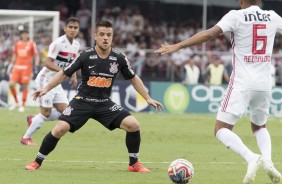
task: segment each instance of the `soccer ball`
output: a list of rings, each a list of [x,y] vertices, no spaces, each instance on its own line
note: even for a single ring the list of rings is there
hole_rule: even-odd
[[[188,161],[184,159],[176,159],[170,164],[168,170],[168,174],[172,182],[178,184],[185,184],[189,182],[192,178],[194,174],[194,169],[192,164]]]

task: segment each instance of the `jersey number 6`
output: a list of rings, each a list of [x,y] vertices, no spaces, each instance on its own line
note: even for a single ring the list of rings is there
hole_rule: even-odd
[[[252,44],[253,42],[252,50],[252,54],[265,54],[266,52],[267,36],[258,36],[258,30],[261,29],[266,29],[266,25],[264,24],[254,24],[253,27],[253,37]],[[258,45],[260,45],[261,48],[259,48],[258,49]],[[262,44],[262,48],[261,45],[261,44],[258,43],[261,42]]]

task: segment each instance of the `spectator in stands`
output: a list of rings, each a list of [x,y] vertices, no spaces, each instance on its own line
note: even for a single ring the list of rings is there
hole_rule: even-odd
[[[190,59],[186,62],[184,66],[185,72],[185,77],[183,81],[183,84],[190,85],[198,84],[198,82],[200,75],[200,70],[198,66],[196,64],[197,60],[198,62],[200,58],[196,55],[192,55]]]
[[[87,46],[87,44],[86,40],[84,36],[84,33],[83,32],[79,32],[77,37],[76,40],[80,45],[80,50],[85,50]]]
[[[106,9],[105,10],[104,14],[101,19],[101,20],[106,21],[108,21],[112,23],[114,22],[115,18],[112,14],[111,11],[112,10],[108,8]]]
[[[272,61],[275,67],[275,72],[276,80],[275,78],[276,84],[277,85],[282,85],[282,64],[281,53],[280,55],[279,51],[278,47],[277,47],[273,49],[273,56],[272,60],[274,61]]]
[[[170,64],[173,71],[173,73],[177,80],[182,80],[184,75],[184,67],[183,67],[185,63],[189,60],[190,56],[192,53],[191,49],[190,48],[186,48],[182,50],[180,51],[182,52],[176,52],[171,55],[171,59]]]
[[[219,56],[217,55],[213,55],[212,58],[211,64],[209,64],[204,74],[205,76],[205,85],[222,85],[223,81],[223,77],[227,83],[228,81],[229,83],[229,76],[223,65],[221,60]]]
[[[156,55],[151,53],[149,54],[148,55],[148,56],[146,60],[145,65],[146,74],[151,77],[155,77],[159,75],[164,67],[163,63],[162,63],[160,58],[156,56],[154,56]]]
[[[87,7],[85,4],[86,3],[81,3],[81,8],[77,11],[76,16],[80,21],[80,30],[83,34],[85,40],[88,42],[90,38],[89,39],[88,29],[89,23],[90,25],[91,17],[92,13],[91,12]],[[83,48],[81,44],[81,48],[83,51],[85,47]]]
[[[10,59],[11,61],[12,50],[13,44],[11,36],[11,32],[10,34],[9,31],[5,30],[2,32],[0,32],[2,36],[1,38],[0,36],[0,64],[1,74],[1,78],[8,78],[8,74],[10,73],[10,68],[12,67],[8,67],[9,63]]]
[[[134,56],[138,49],[138,43],[136,42],[134,37],[133,34],[128,34],[127,36],[127,40],[126,49],[125,47],[127,54],[127,58],[128,56],[129,60],[134,60]]]
[[[68,16],[69,12],[69,10],[64,0],[61,0],[60,3],[57,4],[54,8],[55,10],[60,12],[60,19],[64,22]]]
[[[134,61],[136,62],[132,64],[134,65],[132,65],[136,72],[136,73],[140,78],[142,75],[142,70],[145,63],[146,57],[146,53],[145,49],[146,47],[146,43],[144,40],[140,45],[137,52],[136,52],[134,56],[136,61]]]
[[[140,39],[144,26],[144,18],[142,14],[140,13],[139,9],[137,9],[133,12],[132,19],[132,23],[134,27],[133,31],[135,39],[139,44]]]

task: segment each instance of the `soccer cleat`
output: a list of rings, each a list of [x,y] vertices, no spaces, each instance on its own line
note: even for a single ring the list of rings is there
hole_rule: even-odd
[[[25,169],[28,170],[36,170],[40,168],[40,165],[35,161],[34,161],[31,163],[26,165]]]
[[[24,106],[20,106],[18,110],[20,112],[24,112],[25,111],[25,107]]]
[[[282,178],[281,173],[277,170],[276,169],[273,164],[271,160],[268,160],[264,158],[262,158],[262,165],[264,169],[264,170],[269,177],[271,179],[272,183],[279,183]]]
[[[254,181],[256,174],[257,171],[261,165],[262,156],[260,155],[256,155],[255,158],[252,159],[248,164],[247,175],[246,173],[245,177],[243,181],[243,184],[249,184],[253,181]]]
[[[150,170],[144,167],[140,162],[137,162],[131,166],[128,166],[128,170],[131,172],[150,172]]]
[[[22,136],[21,141],[21,142],[23,145],[27,145],[30,146],[35,145],[32,140],[31,138],[23,138]]]
[[[30,126],[31,125],[33,116],[31,115],[27,116],[26,118],[28,126],[29,128]]]

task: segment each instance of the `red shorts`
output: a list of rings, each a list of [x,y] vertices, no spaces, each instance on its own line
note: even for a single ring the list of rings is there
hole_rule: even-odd
[[[13,69],[10,75],[10,81],[11,81],[21,84],[29,84],[30,81],[32,77],[32,71],[29,67],[28,69]]]

